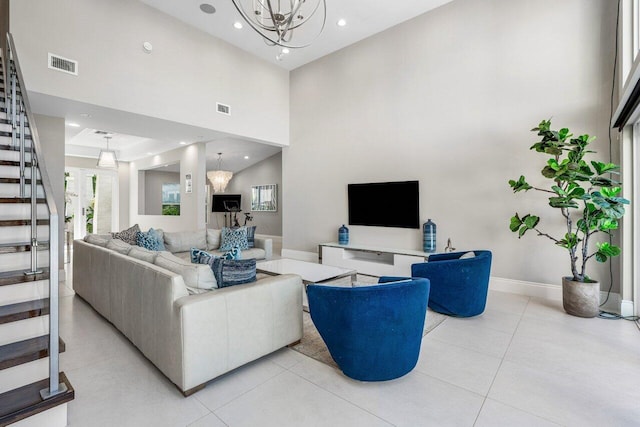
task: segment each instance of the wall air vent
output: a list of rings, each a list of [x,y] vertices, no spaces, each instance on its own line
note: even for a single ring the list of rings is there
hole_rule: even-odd
[[[73,60],[68,59],[52,53],[48,53],[48,68],[63,72],[74,75],[78,75],[78,62]]]
[[[231,115],[230,108],[230,106],[228,105],[223,104],[219,103],[216,103],[216,108],[217,112],[223,114],[227,115]]]
[[[104,131],[100,130],[96,130],[94,133],[94,134],[101,135],[108,135],[111,133]]]

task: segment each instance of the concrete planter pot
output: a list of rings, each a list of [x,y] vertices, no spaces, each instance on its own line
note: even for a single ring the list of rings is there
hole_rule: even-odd
[[[586,282],[579,282],[573,281],[571,277],[563,277],[562,281],[563,299],[563,306],[565,311],[569,314],[580,317],[591,318],[599,315],[600,291],[600,283],[596,281]]]

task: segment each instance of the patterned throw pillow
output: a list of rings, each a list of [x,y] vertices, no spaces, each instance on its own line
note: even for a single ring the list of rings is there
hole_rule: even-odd
[[[148,232],[137,232],[137,245],[146,249],[154,251],[164,251],[165,247],[162,239],[160,233],[152,228],[150,228]]]
[[[190,248],[190,258],[192,263],[203,264],[209,264],[211,259],[215,258],[215,256],[203,250],[195,248]]]
[[[222,258],[226,259],[227,260],[238,260],[242,259],[242,253],[239,247],[234,247],[229,251],[223,254]]]
[[[242,284],[249,283],[256,281],[256,259],[238,260],[228,260],[220,258],[214,258],[210,265],[217,282],[219,288]]]
[[[219,250],[222,251],[227,251],[231,250],[235,247],[237,247],[241,250],[249,249],[247,238],[247,227],[229,228],[226,227],[222,229],[221,238],[221,244]]]
[[[111,233],[114,239],[119,239],[131,245],[137,245],[137,234],[140,230],[139,225],[135,223],[135,225],[125,230],[119,232],[115,232]]]
[[[255,246],[255,236],[256,226],[248,226],[250,227],[246,227],[247,231],[247,235],[248,247],[250,248],[254,248]]]

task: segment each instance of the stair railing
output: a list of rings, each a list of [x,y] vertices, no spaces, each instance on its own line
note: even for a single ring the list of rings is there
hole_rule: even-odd
[[[6,77],[5,82],[7,116],[11,122],[12,130],[12,144],[19,143],[20,153],[20,184],[21,198],[25,197],[25,171],[26,167],[25,132],[27,123],[30,130],[31,142],[30,152],[31,174],[30,178],[31,228],[31,270],[24,274],[30,275],[38,274],[37,257],[38,242],[37,235],[37,206],[38,202],[37,191],[37,173],[39,168],[41,185],[44,191],[44,197],[49,213],[49,387],[40,391],[42,398],[47,399],[67,391],[65,384],[59,382],[59,306],[58,283],[59,275],[58,264],[59,260],[58,211],[53,195],[51,182],[48,175],[44,157],[32,111],[30,106],[23,74],[21,69],[12,35],[7,32],[7,50],[4,56]]]

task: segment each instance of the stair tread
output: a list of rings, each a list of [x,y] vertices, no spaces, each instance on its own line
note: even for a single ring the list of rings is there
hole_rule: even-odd
[[[11,219],[9,220],[0,220],[0,227],[4,227],[21,226],[31,225],[31,219]],[[36,222],[37,225],[49,225],[51,220],[47,219],[37,219]]]
[[[68,402],[74,399],[74,390],[64,372],[60,372],[59,378],[61,383],[66,385],[67,391],[45,400],[40,397],[40,390],[48,388],[49,384],[49,379],[44,379],[4,393],[0,395],[0,425],[8,425]]]
[[[40,336],[0,346],[0,370],[6,369],[26,363],[41,359],[49,356],[49,334]],[[59,338],[59,353],[65,352],[65,344],[63,340]]]
[[[0,183],[9,184],[19,184],[20,182],[20,178],[0,178]],[[31,184],[31,179],[29,178],[25,178],[25,184]],[[39,179],[35,181],[38,185],[42,184],[42,181]]]
[[[13,151],[18,152],[20,151],[20,147],[18,146],[14,146],[10,144],[0,144],[0,150],[5,151]],[[27,153],[27,155],[30,148],[30,144],[29,146],[25,146],[25,150]],[[0,121],[1,123],[1,119]]]
[[[13,242],[9,243],[0,243],[0,254],[15,253],[22,252],[26,252],[31,250],[31,242]],[[49,241],[38,241],[38,245],[37,250],[41,251],[48,250],[49,246]]]
[[[16,321],[42,316],[49,313],[49,299],[39,299],[2,306],[0,306],[0,324],[10,323]],[[2,348],[0,346],[0,364],[1,362]]]
[[[0,197],[0,203],[7,203],[26,204],[30,204],[32,199],[28,198],[13,197],[11,198],[4,198]],[[38,203],[45,203],[47,199],[41,198],[37,198],[36,201]]]
[[[49,278],[49,268],[43,268],[43,273],[38,274],[34,275],[25,275],[24,273],[29,271],[28,269],[0,272],[0,286],[11,285],[22,283],[34,282],[35,281],[45,280]]]
[[[19,161],[5,160],[0,160],[0,166],[13,166],[18,167],[20,166],[20,162]],[[31,162],[25,162],[25,166],[31,166]]]

